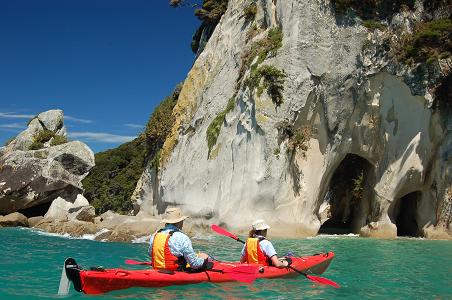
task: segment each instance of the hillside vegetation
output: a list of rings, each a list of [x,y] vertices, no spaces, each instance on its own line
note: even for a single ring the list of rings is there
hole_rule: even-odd
[[[155,109],[148,122],[144,131],[137,138],[130,142],[123,144],[116,148],[95,154],[95,166],[87,177],[82,182],[85,189],[85,196],[95,208],[97,214],[110,210],[124,214],[129,214],[133,207],[131,199],[134,189],[148,162],[150,162],[152,167],[158,168],[159,154],[161,148],[174,123],[174,118],[172,115],[172,110],[177,101],[181,86],[182,85],[178,85],[173,93],[162,101]]]

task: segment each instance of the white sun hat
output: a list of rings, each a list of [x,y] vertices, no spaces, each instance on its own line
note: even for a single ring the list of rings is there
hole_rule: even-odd
[[[265,222],[263,219],[259,219],[259,220],[254,221],[252,225],[253,229],[256,230],[265,230],[270,228],[271,227],[267,224]]]
[[[184,220],[189,217],[183,215],[181,209],[178,207],[171,207],[167,208],[164,214],[163,218],[161,222],[164,223],[174,224]]]

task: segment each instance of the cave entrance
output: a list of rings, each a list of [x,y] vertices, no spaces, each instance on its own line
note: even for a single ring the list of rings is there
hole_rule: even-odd
[[[360,228],[366,224],[368,201],[365,201],[365,186],[371,179],[373,172],[373,167],[366,159],[354,154],[347,154],[335,171],[331,179],[324,198],[324,203],[328,204],[327,220],[323,222],[319,230],[319,234],[341,234],[358,233]]]
[[[422,193],[418,191],[407,194],[402,197],[395,202],[393,214],[392,215],[393,217],[391,221],[396,224],[397,228],[397,236],[403,236],[416,237],[420,236],[420,232],[419,227],[417,221],[417,211],[419,200],[421,199]]]
[[[46,203],[40,204],[32,207],[19,210],[17,211],[22,214],[28,218],[39,216],[44,216],[47,212],[52,202],[48,202]]]

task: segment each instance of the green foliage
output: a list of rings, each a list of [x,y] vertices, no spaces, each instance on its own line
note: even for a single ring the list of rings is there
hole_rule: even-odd
[[[228,0],[203,0],[203,4],[201,9],[196,9],[195,12],[195,16],[197,16],[201,21],[212,24],[217,24],[220,20],[222,16],[226,11],[228,4]]]
[[[258,68],[252,69],[250,77],[244,83],[252,90],[257,89],[257,95],[260,96],[266,88],[268,94],[277,108],[283,103],[283,98],[282,93],[284,89],[284,79],[286,76],[284,72],[280,70],[273,66],[264,65]]]
[[[247,69],[254,68],[261,63],[266,59],[268,55],[272,56],[276,55],[277,50],[282,47],[282,42],[283,36],[281,28],[271,28],[268,32],[267,36],[263,39],[255,42],[251,46],[248,51],[246,51],[242,57],[242,64],[239,73],[238,82],[242,79]],[[257,61],[252,65],[252,63],[256,56],[258,57]]]
[[[253,2],[245,8],[244,13],[245,19],[248,21],[252,21],[254,20],[257,13],[257,4]]]
[[[450,19],[440,19],[429,22],[423,22],[419,23],[416,29],[412,34],[405,37],[400,44],[394,45],[396,56],[398,59],[404,61],[409,64],[414,62],[425,63],[431,63],[440,58],[446,58],[451,56],[452,50],[452,23]]]
[[[68,142],[67,138],[65,136],[61,135],[55,134],[51,142],[51,146],[54,146],[63,144]]]
[[[281,139],[288,139],[287,148],[288,153],[293,153],[298,150],[301,150],[302,157],[306,157],[306,152],[309,148],[308,143],[312,136],[312,128],[306,125],[299,127],[295,127],[288,122],[284,121],[276,125]]]
[[[382,31],[386,29],[386,26],[385,26],[379,22],[374,20],[365,20],[362,25],[371,30],[373,30],[377,29]]]
[[[208,145],[208,155],[209,159],[212,149],[215,145],[216,143],[226,116],[228,112],[232,111],[234,107],[234,102],[235,96],[230,98],[225,109],[217,115],[207,128],[206,134],[206,138]]]
[[[40,131],[35,135],[33,137],[33,141],[31,145],[30,145],[28,149],[31,150],[38,150],[43,148],[45,143],[55,136],[55,132],[54,134],[52,131],[45,129],[41,131]]]
[[[130,198],[141,175],[144,170],[146,158],[146,144],[144,136],[142,135],[132,141],[121,145],[116,148],[95,154],[96,165],[92,168],[90,173],[82,182],[85,189],[85,194],[87,198],[92,200],[91,204],[95,207],[97,215],[109,210],[124,214],[129,212],[132,208],[132,204]]]
[[[364,174],[362,170],[361,172],[357,177],[357,178],[352,179],[353,183],[352,192],[353,196],[357,199],[362,199],[363,195],[364,185]]]
[[[203,4],[201,9],[196,9],[194,13],[197,18],[202,21],[201,25],[199,27],[196,31],[192,38],[191,47],[193,52],[197,53],[201,45],[201,39],[204,30],[206,32],[205,36],[208,40],[227,9],[228,4],[228,0],[203,0]]]
[[[109,210],[121,213],[128,213],[132,208],[132,203],[130,199],[138,181],[148,161],[151,166],[158,170],[160,158],[160,152],[166,138],[171,131],[175,121],[172,111],[177,101],[182,86],[180,83],[175,89],[171,96],[166,97],[155,109],[150,118],[143,133],[133,141],[123,144],[116,148],[95,154],[96,165],[82,182],[85,189],[85,194],[87,198],[93,200],[91,204],[95,207],[97,215]]]
[[[359,16],[364,20],[379,20],[389,18],[394,14],[400,11],[414,8],[415,0],[332,0],[335,10],[337,14],[341,15],[345,13],[350,9],[352,10]]]
[[[171,131],[175,121],[175,119],[172,113],[173,109],[177,102],[182,85],[183,84],[179,84],[173,92],[171,96],[166,97],[155,109],[150,118],[146,126],[145,133],[146,140],[147,146],[147,154],[152,156],[160,149],[161,149],[167,137]]]

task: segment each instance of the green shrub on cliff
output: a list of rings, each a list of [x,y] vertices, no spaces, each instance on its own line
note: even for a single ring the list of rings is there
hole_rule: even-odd
[[[226,117],[227,113],[231,111],[234,107],[234,100],[235,96],[230,98],[225,109],[218,114],[210,124],[207,129],[206,135],[206,139],[208,144],[208,156],[210,159],[210,155],[213,147],[216,143],[222,127]]]
[[[332,0],[335,10],[337,14],[342,14],[346,13],[349,9],[353,11],[364,20],[371,20],[369,19],[380,20],[385,19],[390,17],[394,14],[405,9],[414,9],[415,0]]]
[[[248,21],[252,21],[254,20],[257,13],[257,4],[253,2],[245,8],[244,13],[245,19]]]
[[[54,146],[63,144],[68,142],[67,138],[65,136],[61,135],[55,134],[51,142],[51,146]]]
[[[125,214],[131,211],[132,207],[131,197],[138,181],[142,174],[148,162],[154,167],[158,169],[161,148],[174,123],[174,118],[172,114],[172,110],[177,102],[181,86],[182,85],[178,85],[172,95],[166,98],[156,107],[149,120],[143,133],[133,141],[123,144],[116,148],[95,154],[95,160],[96,164],[89,174],[82,182],[85,189],[85,195],[96,209],[96,213],[99,214],[109,210]]]
[[[265,65],[260,67],[252,70],[249,78],[244,82],[252,91],[257,87],[257,95],[260,96],[266,88],[268,94],[272,100],[272,101],[277,108],[283,103],[283,98],[282,93],[284,89],[284,79],[286,76],[284,72],[280,70],[273,66]]]
[[[449,19],[441,19],[428,22],[422,22],[417,25],[415,31],[411,34],[405,37],[400,45],[393,45],[398,51],[398,57],[408,63],[413,62],[430,63],[439,58],[446,58],[451,56],[452,50],[452,21]]]
[[[31,150],[38,150],[43,148],[45,143],[55,136],[55,132],[54,134],[52,131],[45,129],[41,131],[40,131],[36,134],[33,136],[33,140],[31,145],[30,145],[28,149]]]
[[[228,0],[203,0],[202,7],[194,11],[195,16],[201,21],[201,24],[193,35],[191,44],[192,52],[197,53],[199,49],[204,47],[204,43],[201,46],[201,39],[204,31],[204,38],[207,40],[205,42],[209,39],[219,21],[226,11],[228,6]],[[190,4],[184,1],[180,0],[170,0],[169,4],[174,7],[187,6],[195,7],[198,5],[195,3]]]

